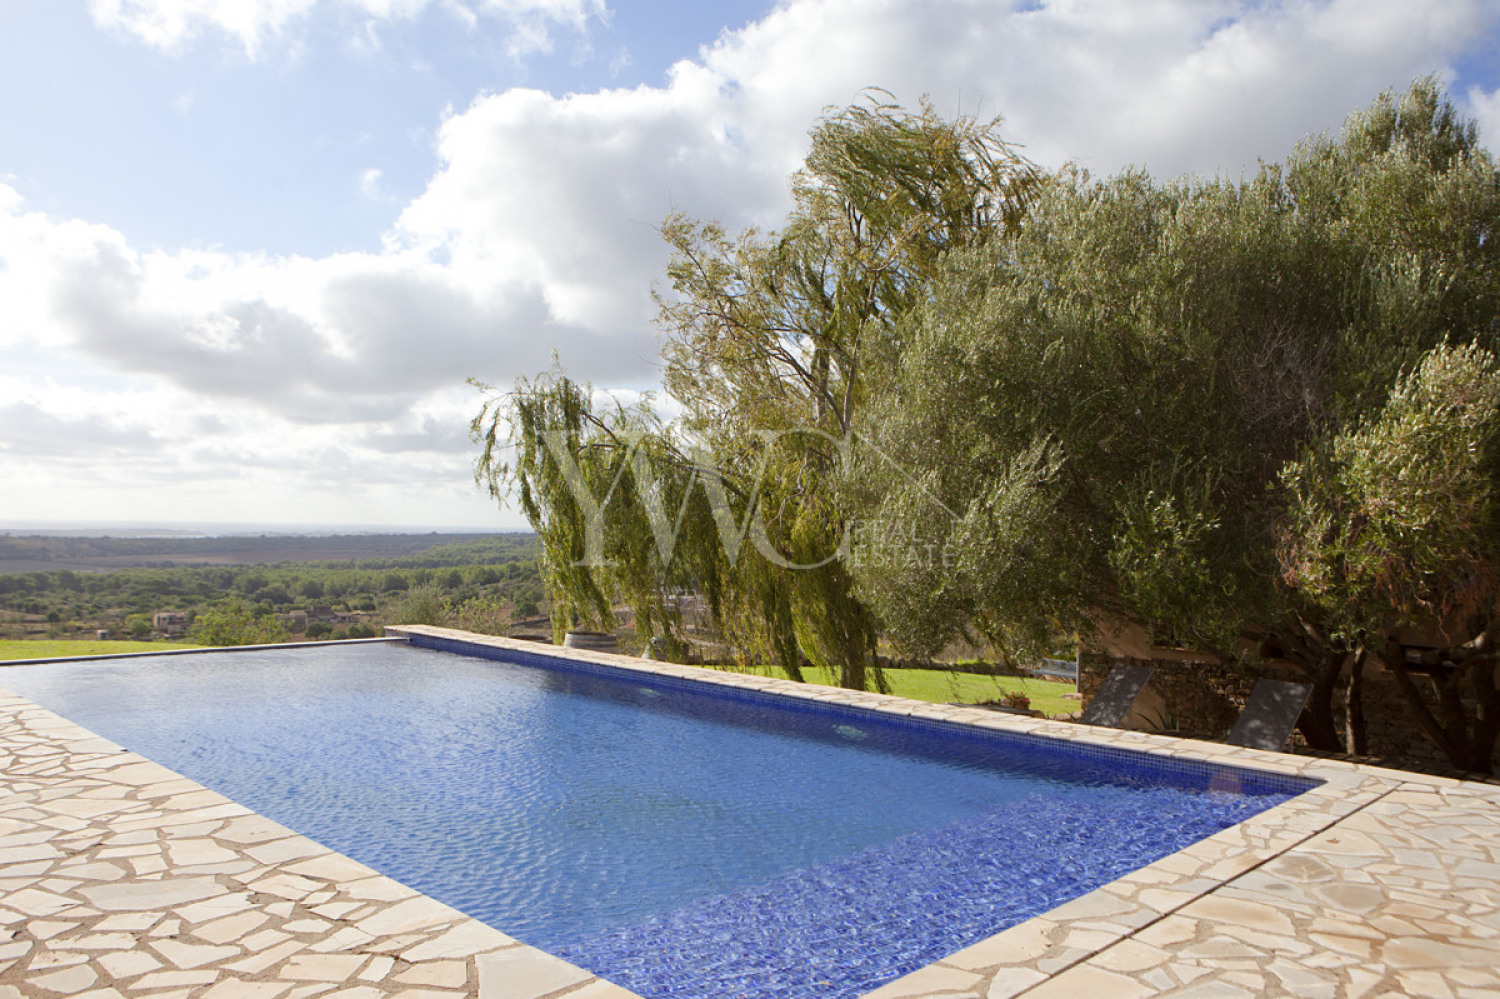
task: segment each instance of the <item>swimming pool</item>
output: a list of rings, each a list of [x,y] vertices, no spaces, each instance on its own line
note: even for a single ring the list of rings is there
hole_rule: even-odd
[[[777,698],[510,652],[507,663],[416,649],[330,646],[318,649],[7,669],[6,684],[30,698],[478,918],[647,996],[854,996],[1167,854],[1311,786],[1309,782],[1070,746]],[[1243,795],[1211,789],[1237,782]]]

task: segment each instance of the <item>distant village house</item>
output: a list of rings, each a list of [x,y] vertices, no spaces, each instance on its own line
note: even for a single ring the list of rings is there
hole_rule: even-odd
[[[153,630],[169,637],[180,637],[186,634],[191,624],[191,616],[188,612],[172,611],[158,611],[153,616],[152,622]]]

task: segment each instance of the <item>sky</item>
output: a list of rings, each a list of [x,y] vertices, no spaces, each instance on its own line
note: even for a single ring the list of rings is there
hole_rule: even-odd
[[[1044,167],[1078,164],[1101,177],[1135,165],[1159,177],[1248,175],[1260,160],[1283,160],[1300,138],[1331,131],[1382,91],[1435,72],[1492,150],[1500,145],[1500,0],[358,0],[5,0],[0,5],[0,525],[91,523],[229,523],[515,529],[525,522],[474,485],[468,424],[484,400],[468,378],[505,388],[558,362],[572,376],[629,399],[660,380],[651,291],[667,261],[656,227],[674,210],[739,228],[777,228],[790,205],[788,184],[819,115],[879,86],[911,108],[926,94],[944,114],[1004,118],[1002,134]]]

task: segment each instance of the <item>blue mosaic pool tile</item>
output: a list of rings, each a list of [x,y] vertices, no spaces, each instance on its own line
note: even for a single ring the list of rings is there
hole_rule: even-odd
[[[1058,760],[1073,760],[1113,769],[1126,779],[1146,783],[1161,781],[1227,790],[1253,795],[1274,794],[1294,796],[1322,783],[1314,779],[1207,761],[1200,761],[1122,748],[979,727],[937,719],[920,718],[859,706],[786,696],[755,689],[660,674],[645,675],[614,666],[557,654],[535,653],[413,633],[412,644],[419,647],[545,669],[617,678],[627,675],[638,682],[663,690],[678,690],[766,708],[773,705],[780,711],[862,723],[878,722],[885,730],[930,733],[955,742],[972,740],[990,746],[1007,747],[1026,754],[1041,752]]]
[[[650,999],[815,999],[851,999],[1131,872],[1143,856],[1155,860],[1178,850],[1184,838],[1198,839],[1222,829],[1225,813],[1203,800],[1161,795],[1127,823],[1117,813],[1035,796],[975,819],[905,836],[887,845],[779,877],[752,890],[707,899],[632,926],[551,947],[556,954]],[[1247,799],[1235,822],[1265,807],[1266,802]],[[1049,858],[1049,877],[1043,881],[1034,871],[1037,856]]]

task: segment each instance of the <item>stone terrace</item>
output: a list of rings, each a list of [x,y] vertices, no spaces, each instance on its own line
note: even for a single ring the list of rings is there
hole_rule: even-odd
[[[463,640],[887,711],[1314,777],[1326,783],[1266,813],[873,992],[868,999],[1051,999],[1064,996],[1363,997],[1500,998],[1500,786],[1057,723],[760,678],[419,627],[392,630]],[[384,995],[409,999],[631,999],[632,993],[514,940],[11,694],[0,696],[0,999],[85,996],[91,999],[375,999]]]

